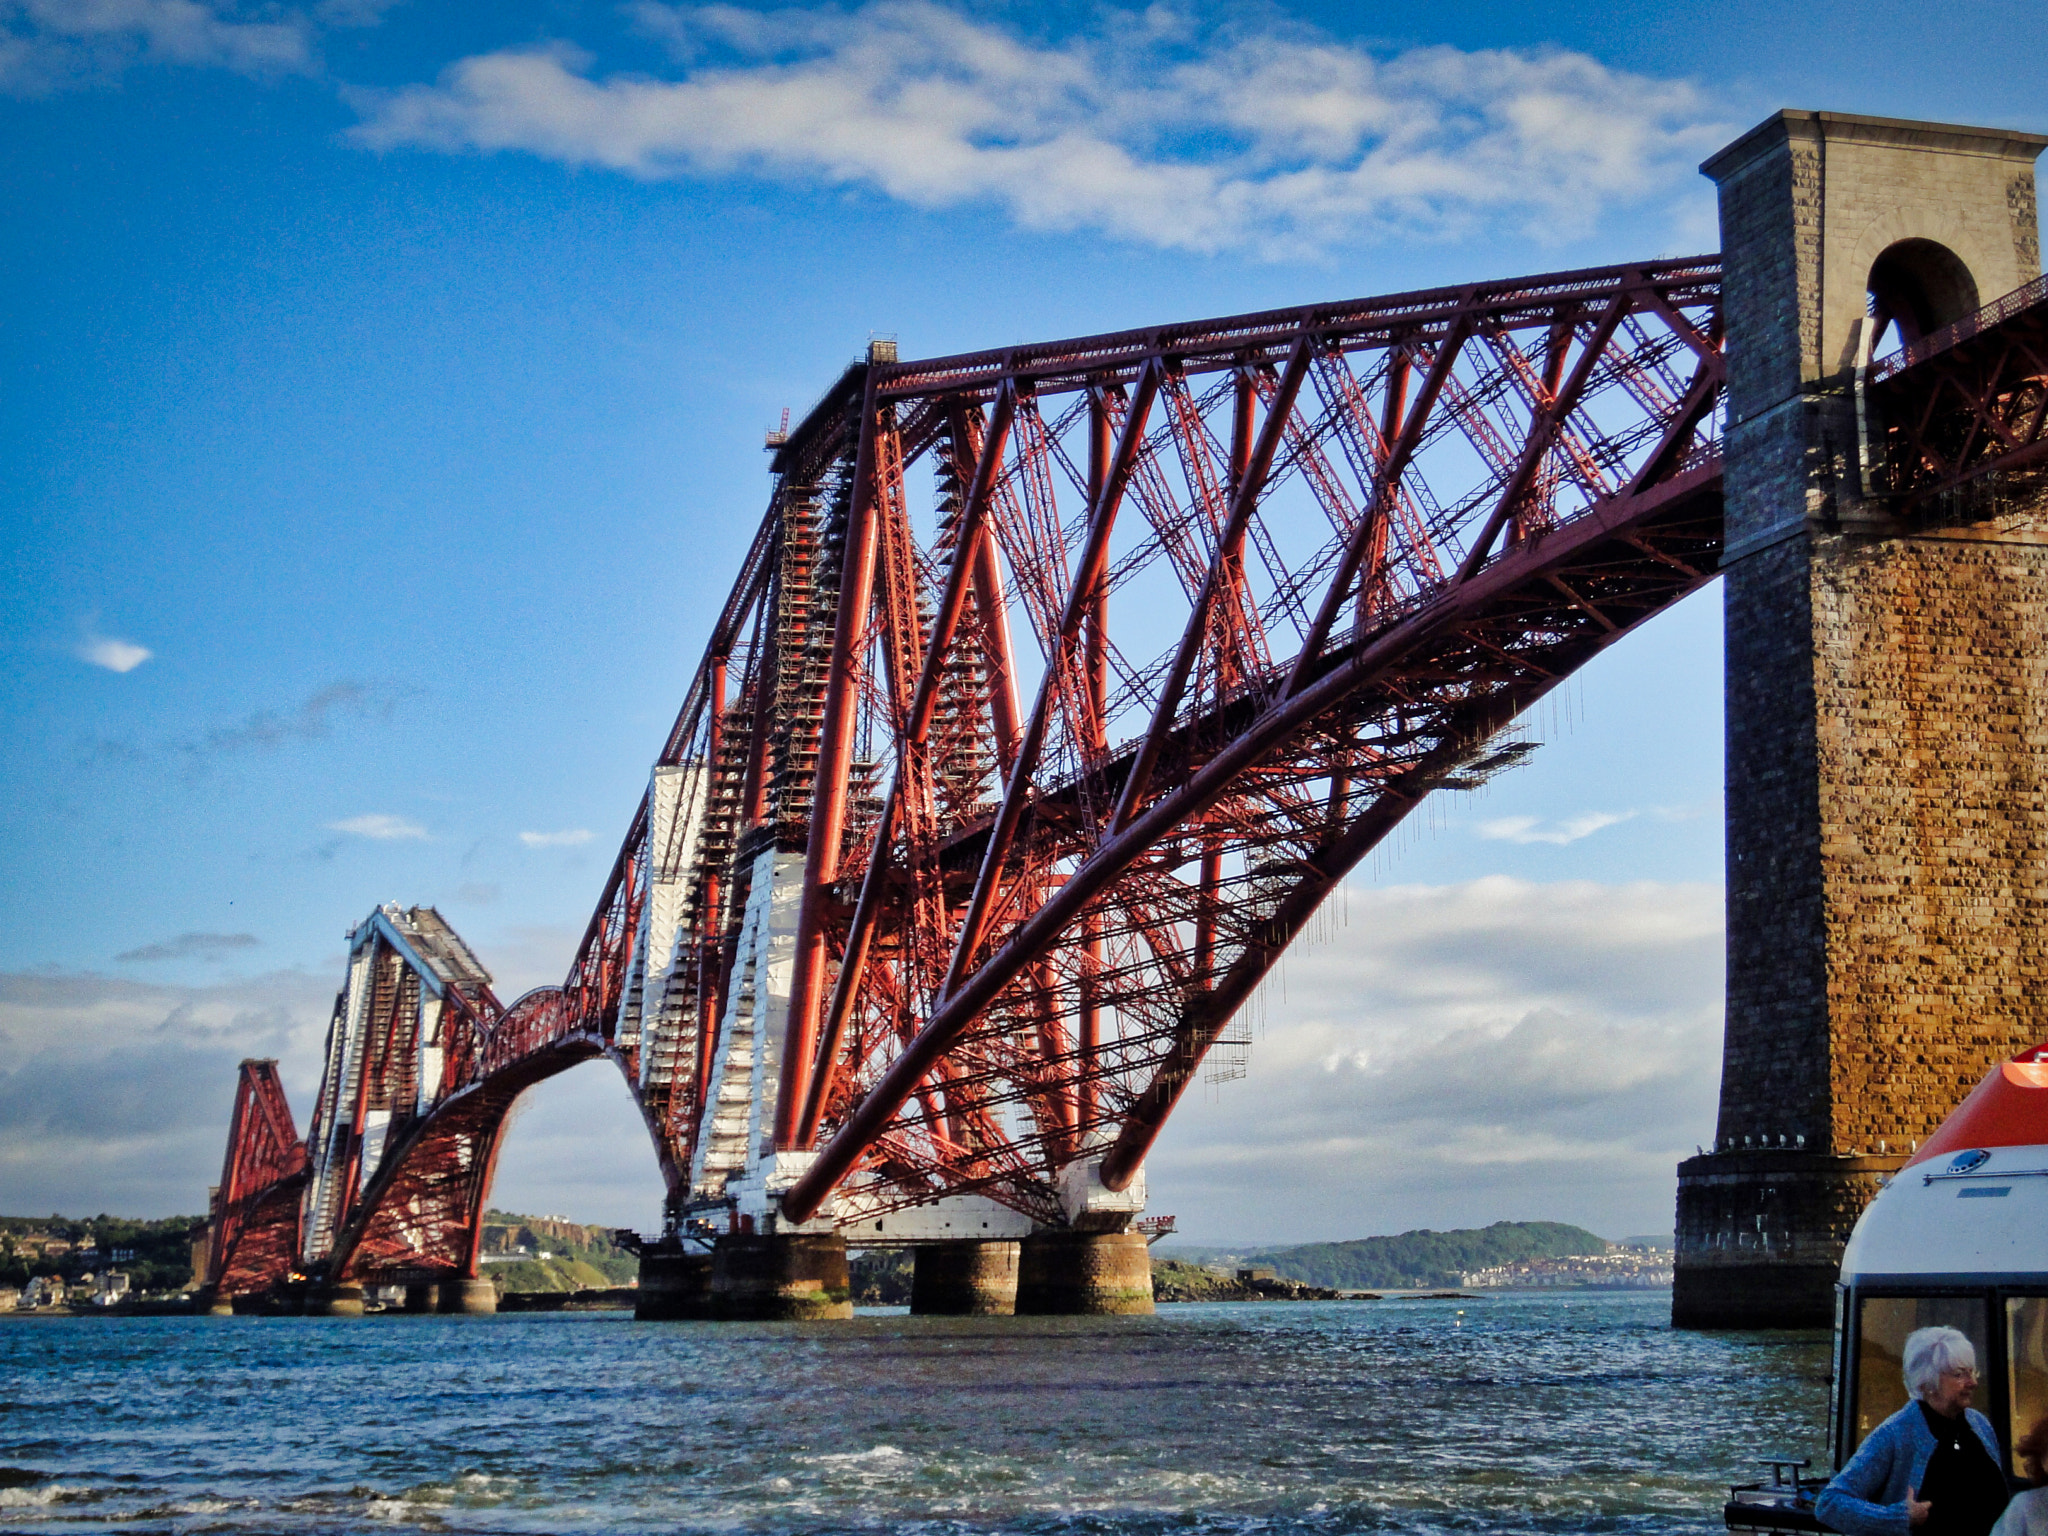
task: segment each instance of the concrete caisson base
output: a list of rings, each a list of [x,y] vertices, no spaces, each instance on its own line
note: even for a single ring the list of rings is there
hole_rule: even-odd
[[[438,1309],[443,1314],[493,1315],[498,1309],[498,1298],[494,1282],[485,1278],[464,1278],[442,1282],[439,1286]]]
[[[1017,1311],[1021,1246],[1017,1242],[957,1241],[922,1245],[915,1249],[910,1309],[913,1314],[939,1316],[982,1315],[1010,1315]]]
[[[439,1311],[441,1288],[437,1283],[416,1283],[407,1285],[403,1310],[408,1314],[430,1314]]]
[[[717,1319],[747,1321],[808,1321],[852,1318],[853,1312],[845,1240],[837,1234],[733,1235],[721,1238],[714,1249],[710,1285],[712,1312]]]
[[[1675,1271],[1672,1306],[1673,1327],[1696,1329],[1819,1329],[1831,1326],[1836,1269],[1825,1265],[1760,1264],[1680,1268]]]
[[[638,1282],[635,1304],[636,1320],[709,1320],[713,1315],[711,1293],[713,1258],[708,1251],[676,1251],[656,1247],[641,1251]]]
[[[1016,1312],[1021,1315],[1148,1315],[1154,1312],[1150,1257],[1145,1239],[1137,1233],[1090,1233],[1050,1232],[1033,1235],[1021,1244]]]
[[[363,1287],[356,1285],[338,1285],[316,1292],[307,1299],[307,1315],[338,1317],[362,1317],[365,1312],[365,1300]]]
[[[1900,1156],[1844,1156],[1789,1150],[1707,1153],[1680,1164],[1672,1321],[1675,1327],[1708,1329],[1825,1328],[1832,1325],[1834,1288],[1844,1247],[1856,1220],[1885,1177],[1905,1162]]]

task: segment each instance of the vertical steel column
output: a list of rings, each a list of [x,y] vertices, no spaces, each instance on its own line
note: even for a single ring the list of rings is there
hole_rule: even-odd
[[[1202,839],[1203,849],[1200,864],[1193,962],[1191,968],[1197,985],[1204,991],[1213,989],[1213,979],[1210,975],[1214,960],[1218,905],[1221,871],[1221,851],[1214,832],[1205,832]]]
[[[984,621],[991,715],[999,774],[1006,777],[1016,758],[1020,731],[1015,664],[1008,619],[1006,593],[993,538],[985,529],[974,550],[974,597]]]
[[[1056,1169],[1074,1153],[1075,1103],[1071,1080],[1065,1070],[1070,1047],[1061,1019],[1062,1001],[1058,972],[1050,960],[1042,960],[1033,968],[1032,983],[1037,996],[1035,1010],[1038,1016],[1037,1042],[1041,1058],[1048,1068],[1034,1114],[1042,1115],[1049,1123],[1044,1126],[1048,1163]]]
[[[1085,672],[1089,694],[1096,718],[1106,722],[1107,646],[1107,586],[1098,588],[1088,609],[1088,625],[1084,642]],[[1087,492],[1091,508],[1098,503],[1108,475],[1112,448],[1111,425],[1106,399],[1100,389],[1090,390],[1089,409],[1089,455]]]
[[[1093,1124],[1098,1111],[1101,1020],[1098,974],[1106,957],[1100,913],[1089,913],[1083,923],[1083,954],[1077,988],[1078,1079],[1077,1124],[1084,1131]],[[1095,716],[1107,723],[1107,591],[1098,589],[1090,610],[1084,653],[1087,683]],[[1089,394],[1089,439],[1088,494],[1091,507],[1097,502],[1108,475],[1112,447],[1110,419],[1105,395],[1098,387]]]
[[[825,954],[824,895],[838,877],[852,747],[864,665],[862,652],[876,564],[878,508],[875,379],[871,364],[865,389],[852,503],[845,543],[834,640],[822,719],[787,1022],[775,1114],[774,1143],[778,1150],[796,1150],[801,1144],[799,1131],[816,1053]]]
[[[997,585],[999,577],[977,582],[980,557],[993,549],[986,525],[986,512],[999,474],[1015,411],[1016,393],[1006,386],[999,392],[956,530],[955,559],[900,732],[896,775],[880,816],[837,979],[817,1035],[817,1053],[797,1128],[795,1148],[806,1149],[814,1141],[836,1070],[836,1055],[867,961],[880,906],[894,828],[907,791],[906,776],[930,773],[925,747],[947,653],[951,648],[971,587]],[[963,422],[955,426],[963,445],[968,441]],[[1006,653],[1002,695],[1009,690]],[[1014,700],[1009,724],[1014,732]],[[1001,709],[995,712],[1001,735]]]

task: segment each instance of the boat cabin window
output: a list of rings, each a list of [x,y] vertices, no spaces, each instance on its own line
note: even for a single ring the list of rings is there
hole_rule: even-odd
[[[1917,1329],[1933,1326],[1953,1326],[1969,1338],[1977,1353],[1980,1370],[1988,1374],[1992,1358],[1987,1327],[1987,1304],[1983,1297],[1910,1297],[1876,1296],[1861,1299],[1857,1347],[1856,1397],[1849,1450],[1853,1451],[1869,1433],[1908,1401],[1903,1375],[1903,1354],[1906,1338]]]
[[[2009,1445],[2017,1442],[2048,1414],[2048,1296],[2010,1297],[2006,1302],[2007,1358],[2011,1407]],[[2017,1476],[2027,1475],[2016,1456],[2011,1471]]]

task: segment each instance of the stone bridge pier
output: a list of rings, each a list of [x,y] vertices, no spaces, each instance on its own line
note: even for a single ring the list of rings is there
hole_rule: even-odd
[[[2000,130],[1790,111],[1772,117],[1703,165],[1719,192],[1729,376],[1725,457],[1727,1025],[1717,1141],[1679,1168],[1674,1322],[1682,1326],[1826,1326],[1842,1247],[1863,1204],[1993,1063],[2047,1033],[2040,991],[2048,955],[2048,508],[1977,503],[1907,520],[1871,488],[1858,365],[2017,288],[2040,271],[2033,163],[2048,138]]]

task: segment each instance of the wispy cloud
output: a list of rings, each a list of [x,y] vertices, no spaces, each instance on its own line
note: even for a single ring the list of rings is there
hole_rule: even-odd
[[[150,649],[126,640],[89,634],[77,647],[75,654],[80,660],[119,674],[130,672],[152,658],[153,653]]]
[[[326,824],[328,829],[348,835],[379,841],[424,840],[428,837],[427,829],[403,817],[384,813],[370,813]]]
[[[220,759],[271,753],[295,744],[326,739],[344,720],[389,719],[403,690],[346,680],[319,688],[295,708],[257,710],[232,723],[211,728],[197,736],[152,748],[131,740],[98,737],[83,744],[82,752],[88,759],[108,763],[135,764],[156,762],[167,758],[181,763],[189,776],[205,775]]]
[[[234,4],[208,4],[193,0],[0,0],[0,93],[39,95],[85,79],[110,76],[138,62],[219,68],[250,75],[273,75],[304,70],[311,64],[311,25],[301,13],[267,6],[249,18]]]
[[[202,987],[167,986],[92,974],[0,973],[0,1185],[14,1209],[118,1212],[152,1216],[203,1212],[207,1185],[218,1178],[239,1060],[247,1056],[280,1057],[302,1128],[320,1065],[320,1044],[332,1005],[336,975],[282,972]]]
[[[358,682],[342,681],[323,687],[307,698],[296,710],[282,713],[259,709],[233,725],[215,728],[181,748],[189,755],[204,757],[251,751],[270,751],[295,742],[317,740],[328,736],[337,718],[377,714],[388,715],[394,704],[389,694]]]
[[[1559,821],[1548,821],[1527,815],[1498,818],[1476,824],[1475,831],[1481,838],[1525,845],[1535,844],[1568,845],[1607,828],[1633,819],[1640,813],[1630,810],[1621,812],[1589,812]]]
[[[1587,55],[1558,50],[1373,49],[1293,25],[1205,24],[1158,8],[1109,11],[1089,34],[1042,42],[932,0],[879,0],[854,11],[634,5],[640,28],[667,41],[678,62],[670,78],[594,73],[590,57],[568,46],[498,51],[458,60],[433,84],[349,96],[363,116],[352,137],[376,151],[410,145],[448,152],[518,151],[647,178],[749,174],[800,182],[866,187],[920,208],[990,203],[1033,230],[1093,229],[1159,247],[1296,255],[1388,233],[1451,233],[1496,220],[1548,240],[1583,232],[1608,209],[1689,188],[1696,159],[1727,136],[1713,103],[1693,84],[1614,70]]]
[[[230,953],[258,947],[261,942],[256,936],[245,933],[221,934],[217,933],[189,932],[168,940],[153,943],[116,955],[115,960],[125,963],[143,963],[192,959],[217,960]]]
[[[518,834],[521,842],[531,848],[575,846],[587,843],[592,839],[593,833],[586,829],[567,829],[553,832],[522,831]]]

